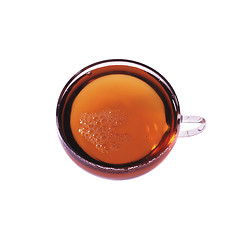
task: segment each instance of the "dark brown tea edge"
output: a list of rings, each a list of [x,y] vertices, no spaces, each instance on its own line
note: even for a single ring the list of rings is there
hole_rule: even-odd
[[[57,124],[60,140],[66,152],[75,163],[87,171],[101,177],[113,179],[127,179],[139,176],[155,168],[168,154],[170,152],[176,141],[179,130],[179,123],[180,110],[178,101],[175,92],[165,78],[153,69],[149,68],[154,74],[145,71],[136,67],[120,65],[111,65],[100,68],[92,69],[89,75],[86,71],[83,75],[83,70],[87,71],[89,69],[86,68],[80,71],[70,79],[64,88],[59,98],[57,106]],[[69,118],[71,109],[71,105],[74,99],[81,89],[94,79],[107,74],[113,74],[115,73],[121,73],[131,75],[139,78],[146,82],[155,89],[155,90],[165,102],[166,106],[171,106],[167,117],[170,117],[169,121],[171,124],[171,134],[168,135],[168,139],[163,147],[163,150],[157,147],[151,154],[143,159],[133,163],[120,165],[102,163],[93,159],[82,150],[78,145],[72,135],[69,122]],[[146,65],[140,64],[145,67],[148,67]],[[133,60],[132,63],[136,63]],[[95,65],[89,65],[92,67]],[[156,73],[158,77],[156,79]],[[149,80],[150,77],[152,81]]]

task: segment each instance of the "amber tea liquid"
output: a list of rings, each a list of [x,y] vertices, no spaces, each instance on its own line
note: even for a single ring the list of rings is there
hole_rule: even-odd
[[[116,65],[93,69],[86,73],[76,80],[65,100],[65,104],[63,108],[63,130],[68,142],[79,155],[88,160],[91,168],[95,166],[102,166],[100,175],[104,175],[104,171],[108,172],[112,169],[116,169],[117,174],[127,173],[137,171],[145,171],[146,165],[152,165],[151,169],[163,159],[170,150],[176,139],[177,130],[176,113],[169,89],[154,76],[145,71],[132,66]]]
[[[144,157],[157,147],[161,140],[164,134],[169,128],[166,119],[165,108],[161,99],[154,89],[143,81],[135,77],[123,74],[110,74],[98,78],[91,82],[81,90],[73,102],[70,119],[71,130],[75,139],[85,152],[95,159],[104,162],[114,164],[122,164],[136,161]]]

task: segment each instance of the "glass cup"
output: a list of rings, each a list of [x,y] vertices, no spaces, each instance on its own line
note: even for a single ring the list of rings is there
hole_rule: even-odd
[[[157,166],[169,153],[173,147],[178,137],[188,137],[196,135],[200,133],[205,129],[206,123],[204,118],[197,116],[181,116],[178,99],[173,89],[167,80],[159,73],[155,70],[143,64],[134,61],[118,59],[112,59],[95,63],[86,67],[81,70],[70,79],[61,92],[57,105],[57,124],[58,134],[63,147],[72,160],[78,165],[87,171],[98,176],[113,179],[126,179],[139,176],[148,172]],[[196,123],[198,127],[188,130],[180,131],[180,125],[183,123]]]

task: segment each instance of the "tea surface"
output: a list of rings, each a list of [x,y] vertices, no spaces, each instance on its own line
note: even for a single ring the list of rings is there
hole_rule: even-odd
[[[112,164],[121,164],[133,162],[141,159],[147,155],[158,146],[164,134],[169,128],[166,122],[166,117],[164,104],[159,96],[152,87],[143,81],[133,76],[122,74],[110,74],[95,79],[82,89],[73,101],[70,118],[70,125],[73,136],[80,147],[90,156],[99,161]]]

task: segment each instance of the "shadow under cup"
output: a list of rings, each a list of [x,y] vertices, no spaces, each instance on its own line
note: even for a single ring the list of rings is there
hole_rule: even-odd
[[[140,63],[133,61],[116,59],[103,61],[93,64],[81,70],[71,78],[62,91],[59,98],[57,106],[57,127],[60,140],[66,152],[77,165],[89,172],[95,175],[112,179],[126,179],[139,176],[149,171],[155,167],[168,155],[175,143],[178,135],[181,118],[179,104],[175,92],[171,86],[163,76],[153,69]],[[145,82],[158,94],[164,105],[166,120],[168,128],[155,148],[142,158],[135,161],[121,164],[115,164],[102,161],[95,159],[86,153],[74,138],[70,124],[70,118],[73,102],[82,89],[95,80],[101,77],[112,74],[120,74],[132,76]]]

